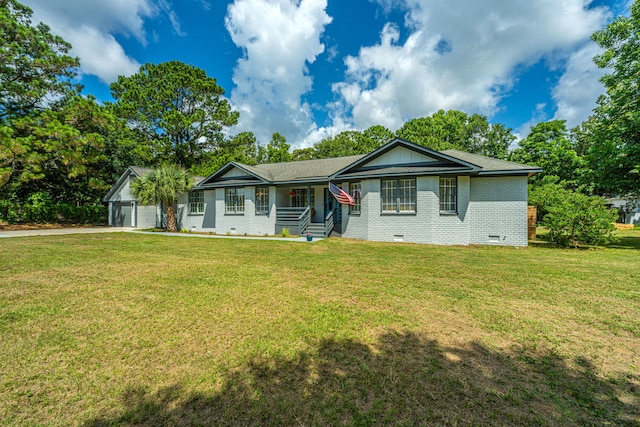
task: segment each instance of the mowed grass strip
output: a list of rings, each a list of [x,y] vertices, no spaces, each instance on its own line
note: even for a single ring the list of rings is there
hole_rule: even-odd
[[[110,234],[3,239],[0,243],[0,420],[3,425],[405,425],[435,424],[548,425],[640,425],[640,231],[621,231],[622,241],[613,247],[584,250],[560,250],[537,246],[526,248],[480,247],[441,247],[405,244],[384,244],[333,238],[312,244],[275,241],[188,238],[129,234]]]

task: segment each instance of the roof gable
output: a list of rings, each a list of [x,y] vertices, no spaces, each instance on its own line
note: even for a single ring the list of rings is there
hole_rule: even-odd
[[[333,175],[333,179],[349,178],[347,179],[383,176],[406,175],[419,175],[445,173],[474,173],[480,169],[477,165],[441,152],[435,151],[401,139],[396,138]]]
[[[200,182],[195,188],[199,189],[234,186],[257,185],[264,184],[270,181],[269,177],[255,170],[255,167],[234,162],[229,162],[216,172]]]
[[[107,202],[117,193],[127,180],[133,175],[136,177],[141,177],[149,173],[152,169],[135,166],[129,166],[107,193],[103,199],[103,202]]]
[[[232,186],[275,184],[326,182],[331,174],[363,157],[363,155],[354,156],[287,162],[256,165],[252,166],[240,163],[230,162],[225,165],[219,170],[201,182],[197,187],[201,189]]]
[[[374,166],[395,165],[400,164],[421,163],[432,162],[438,161],[436,159],[423,153],[418,152],[402,146],[398,146],[382,154],[378,157],[371,160],[366,165],[371,167]]]

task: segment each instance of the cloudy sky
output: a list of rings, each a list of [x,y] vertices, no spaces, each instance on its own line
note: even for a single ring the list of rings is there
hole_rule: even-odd
[[[222,86],[234,108],[240,111],[240,122],[231,133],[249,130],[265,145],[273,132],[281,132],[294,148],[303,147],[347,129],[362,130],[379,123],[394,131],[411,118],[427,116],[440,109],[454,109],[486,115],[491,122],[504,124],[523,136],[534,123],[556,118],[565,119],[571,127],[581,122],[589,115],[603,89],[598,80],[601,74],[591,60],[598,51],[589,36],[620,14],[627,13],[630,0],[235,0],[22,0],[34,10],[34,22],[42,21],[74,46],[72,53],[81,59],[81,81],[86,91],[105,101],[111,100],[109,85],[120,75],[134,74],[141,64],[178,60],[202,68]]]

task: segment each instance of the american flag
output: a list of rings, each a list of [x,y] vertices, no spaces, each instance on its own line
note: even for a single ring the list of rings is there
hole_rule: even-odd
[[[347,193],[332,183],[329,183],[329,190],[336,199],[340,204],[355,205],[354,199]]]

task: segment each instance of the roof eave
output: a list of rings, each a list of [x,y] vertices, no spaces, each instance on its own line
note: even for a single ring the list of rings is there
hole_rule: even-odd
[[[424,171],[408,172],[404,171],[400,172],[391,172],[372,174],[360,174],[354,173],[353,175],[345,176],[335,176],[331,178],[336,181],[347,181],[351,179],[364,179],[388,177],[409,176],[430,176],[453,175],[475,175],[479,172],[474,169],[466,169],[462,169],[435,171],[430,171],[426,172]]]
[[[478,173],[478,176],[505,176],[509,175],[516,176],[522,176],[526,175],[526,176],[530,177],[538,173],[542,172],[542,169],[538,168],[533,169],[508,170],[494,170],[482,171]]]
[[[123,184],[127,177],[129,177],[132,173],[138,177],[140,177],[130,165],[123,173],[118,180],[111,188],[109,191],[101,201],[107,203],[111,197],[119,187]]]

